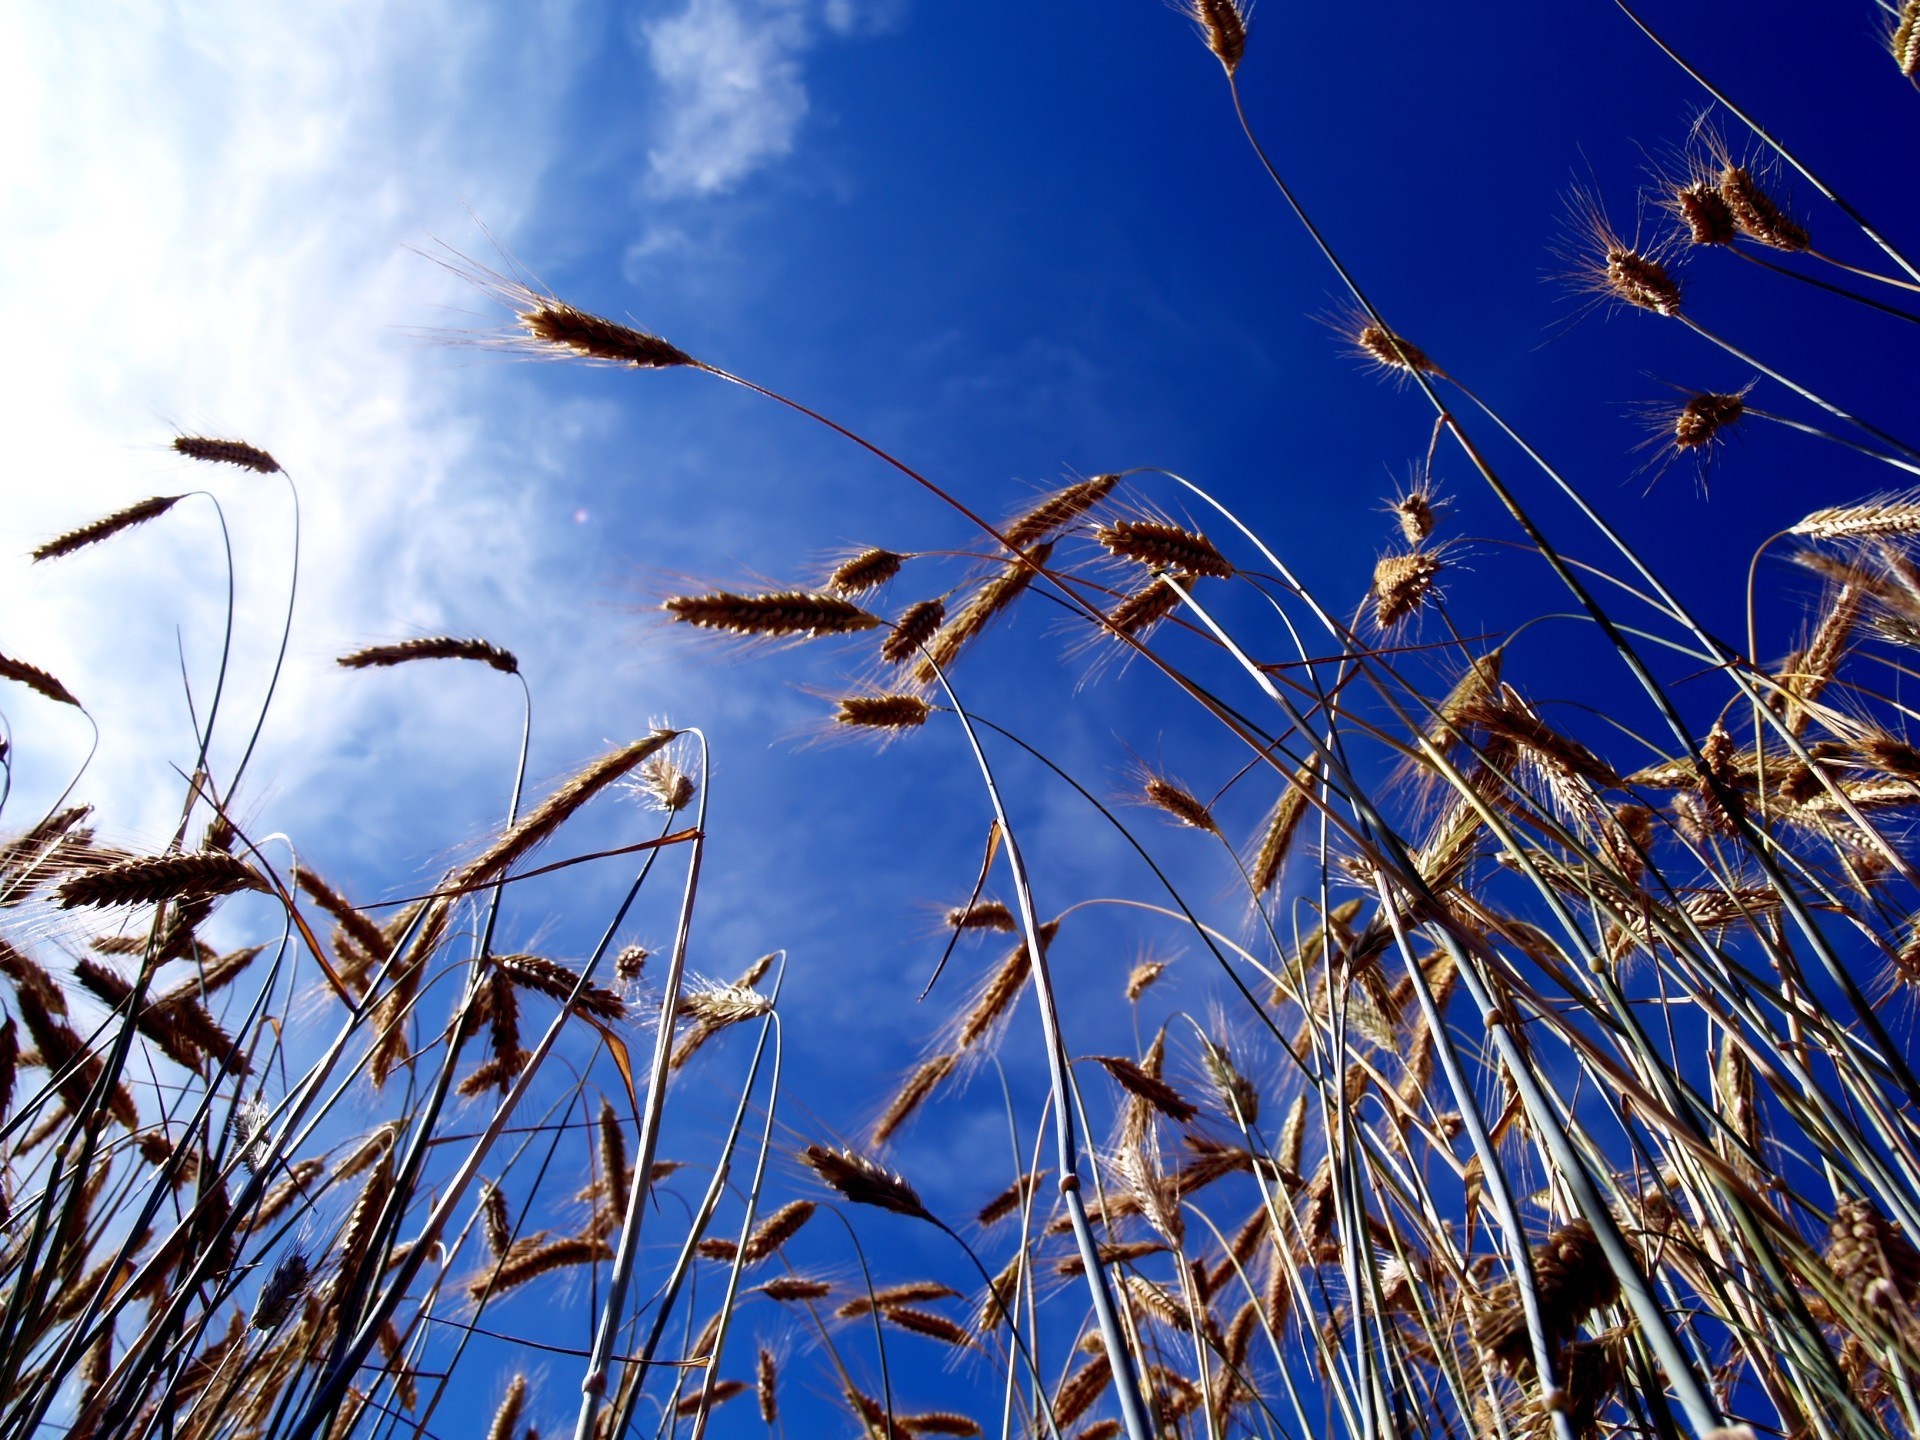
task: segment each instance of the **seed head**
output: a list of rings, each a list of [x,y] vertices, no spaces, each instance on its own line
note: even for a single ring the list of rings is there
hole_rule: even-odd
[[[1711,445],[1719,438],[1722,429],[1739,421],[1745,413],[1744,392],[1738,393],[1700,393],[1689,398],[1675,417],[1673,425],[1673,444],[1681,450],[1698,449]]]
[[[833,571],[825,583],[826,591],[844,598],[852,598],[883,587],[898,574],[906,557],[891,551],[876,547],[864,550],[846,560]]]
[[[1750,170],[1744,166],[1727,164],[1719,177],[1719,192],[1740,232],[1767,246],[1789,252],[1800,252],[1810,248],[1810,238],[1806,229],[1787,215],[1760,185]]]
[[[1376,623],[1381,630],[1390,629],[1418,612],[1432,593],[1434,583],[1444,566],[1434,551],[1415,551],[1383,556],[1375,566],[1372,593],[1376,609]]]
[[[291,1250],[278,1262],[260,1292],[250,1319],[251,1328],[264,1332],[274,1331],[289,1315],[295,1303],[305,1291],[309,1280],[309,1266],[305,1256],[297,1250]]]
[[[1911,79],[1920,76],[1920,0],[1905,0],[1889,36],[1889,47],[1901,73]]]
[[[1679,314],[1681,297],[1679,287],[1659,260],[1640,251],[1620,245],[1608,248],[1605,259],[1605,278],[1608,291],[1626,303],[1669,317]]]
[[[1108,496],[1120,480],[1117,474],[1102,474],[1073,484],[1050,494],[1003,526],[1002,533],[1007,543],[1015,549],[1023,551],[1040,542],[1053,538],[1069,524]]]
[[[1155,578],[1144,587],[1122,598],[1105,618],[1108,626],[1120,635],[1136,638],[1143,637],[1176,610],[1182,602],[1184,594],[1200,577],[1189,574],[1181,574],[1174,577],[1173,585],[1163,578]]]
[[[32,559],[36,562],[60,557],[105,540],[123,531],[158,517],[173,507],[183,496],[174,495],[153,497],[57,537],[32,551]]]
[[[1143,796],[1146,802],[1186,826],[1216,835],[1221,832],[1205,804],[1178,783],[1164,776],[1149,773],[1144,777]]]
[[[1574,277],[1578,285],[1592,293],[1664,316],[1677,316],[1681,309],[1681,290],[1657,250],[1643,249],[1622,237],[1605,215],[1597,198],[1581,191],[1573,199],[1573,236],[1565,252],[1578,266]]]
[[[908,693],[899,694],[853,695],[840,698],[834,720],[837,725],[892,730],[898,730],[922,726],[932,712],[932,706],[919,696]]]
[[[588,360],[644,368],[665,368],[694,364],[691,357],[663,339],[576,308],[550,296],[544,301],[518,313],[516,317],[530,339],[539,345]]]
[[[340,657],[337,662],[343,668],[387,667],[417,660],[452,658],[478,661],[507,674],[519,674],[517,658],[510,652],[486,640],[438,636],[366,648]]]
[[[776,637],[852,633],[877,627],[885,622],[850,602],[834,595],[790,591],[750,596],[726,592],[670,597],[663,606],[675,619],[688,624],[742,635]]]
[[[1187,573],[1224,578],[1234,575],[1234,568],[1205,535],[1166,523],[1148,520],[1123,520],[1095,528],[1095,538],[1113,555],[1135,561],[1161,573]]]
[[[661,753],[652,757],[640,766],[633,784],[634,791],[652,806],[666,813],[677,813],[691,805],[697,792],[697,784],[692,775],[682,768],[669,754]]]
[[[975,900],[966,908],[956,907],[949,910],[945,918],[947,926],[957,930],[990,930],[1012,933],[1016,927],[1016,921],[1009,908],[1002,902],[995,900]]]
[[[1358,354],[1381,368],[1406,374],[1419,373],[1440,375],[1444,373],[1418,346],[1376,323],[1364,320],[1352,334],[1352,345]]]
[[[1208,47],[1219,59],[1229,76],[1233,75],[1243,57],[1247,35],[1247,17],[1237,0],[1189,0],[1191,16],[1200,28]]]
[[[1408,545],[1417,546],[1431,536],[1437,522],[1432,493],[1423,482],[1414,486],[1396,499],[1390,508],[1398,523],[1402,536]]]
[[[27,686],[51,701],[81,708],[80,703],[60,680],[45,670],[0,654],[0,680],[11,680]]]
[[[1696,179],[1675,189],[1666,199],[1666,208],[1686,226],[1689,242],[1698,245],[1727,245],[1732,243],[1738,231],[1733,211],[1715,183],[1708,179]]]
[[[263,474],[281,473],[281,465],[265,451],[243,441],[190,436],[176,436],[171,445],[177,453],[203,462],[231,464]]]
[[[897,666],[917,656],[921,648],[929,642],[941,627],[945,618],[945,603],[938,598],[914,603],[894,623],[892,631],[881,646],[881,659],[888,665]]]
[[[815,1144],[807,1146],[801,1158],[824,1183],[850,1201],[917,1218],[932,1220],[915,1188],[901,1176],[867,1157],[848,1149],[838,1149]]]

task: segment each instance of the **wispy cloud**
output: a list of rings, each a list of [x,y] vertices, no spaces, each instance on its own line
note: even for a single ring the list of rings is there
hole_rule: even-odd
[[[705,196],[727,191],[766,165],[790,154],[810,107],[802,61],[822,31],[843,37],[885,29],[900,14],[900,0],[686,0],[674,13],[641,22],[637,36],[661,91],[656,139],[648,153],[650,189],[659,196]]]
[[[679,12],[641,25],[648,61],[662,88],[659,139],[649,152],[652,185],[659,193],[701,195],[727,190],[763,165],[788,154],[809,107],[799,57],[812,41],[806,8],[796,0],[689,0]]]

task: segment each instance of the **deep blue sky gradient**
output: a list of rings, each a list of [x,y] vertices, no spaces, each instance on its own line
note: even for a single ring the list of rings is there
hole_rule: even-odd
[[[1352,613],[1390,536],[1381,507],[1428,449],[1430,409],[1348,356],[1327,321],[1346,300],[1239,137],[1219,66],[1165,4],[946,5],[923,2],[802,52],[809,108],[789,153],[712,195],[664,194],[644,177],[663,102],[637,58],[636,26],[678,7],[579,6],[554,147],[518,182],[528,201],[510,220],[480,212],[526,268],[571,303],[636,321],[693,353],[833,415],[995,517],[1073,476],[1148,464],[1180,471],[1233,507],[1336,612]],[[841,547],[963,548],[965,526],[876,461],[788,412],[703,376],[496,364],[429,345],[416,358],[469,420],[474,468],[514,478],[547,604],[578,613],[581,641],[524,654],[534,691],[568,697],[537,721],[534,774],[548,777],[662,714],[711,735],[713,834],[691,964],[723,978],[774,947],[787,949],[785,1145],[858,1135],[997,945],[963,947],[931,1002],[913,1003],[939,952],[937,907],[963,899],[991,811],[950,720],[887,749],[811,742],[859,649],[826,645],[768,653],[689,643],[649,611],[673,590],[814,581]],[[1249,115],[1275,162],[1389,320],[1533,439],[1713,628],[1741,645],[1744,575],[1754,545],[1812,508],[1895,487],[1896,473],[1822,442],[1751,422],[1702,481],[1688,462],[1650,471],[1643,408],[1680,386],[1737,389],[1753,374],[1670,321],[1587,303],[1567,279],[1568,192],[1586,184],[1630,232],[1650,173],[1670,163],[1707,99],[1607,3],[1291,7],[1267,0],[1239,75]],[[1887,60],[1868,0],[1819,7],[1648,0],[1649,18],[1897,240],[1920,243],[1911,167],[1920,101]],[[957,670],[970,707],[1028,737],[1105,799],[1126,791],[1131,751],[1210,794],[1242,759],[1144,666],[1099,668],[1033,596]],[[1912,414],[1912,332],[1716,253],[1685,266],[1689,314],[1877,423],[1899,431]],[[498,815],[502,784],[475,785],[472,757],[382,780],[380,728],[343,736],[344,793],[277,798],[319,865],[361,895],[400,893]],[[1141,949],[1185,950],[1161,993],[1202,1018],[1219,981],[1174,928],[1095,909],[1071,920],[1054,955],[1073,1049],[1088,1054],[1135,1044],[1118,986]],[[1150,877],[1097,815],[1008,746],[993,746],[1046,914],[1095,895],[1151,896]],[[1456,564],[1446,594],[1461,630],[1494,632],[1566,600],[1451,449],[1437,463]],[[942,1213],[963,1218],[1010,1178],[995,1078],[930,1107],[891,1152]],[[1583,626],[1543,625],[1512,655],[1510,676],[1569,729],[1595,726],[1562,698],[1652,735],[1652,716]],[[525,907],[506,943],[581,954],[623,882],[598,870]],[[1239,934],[1242,913],[1218,851],[1136,809],[1123,812],[1218,924]],[[1599,539],[1481,423],[1493,459],[1569,555],[1613,566]],[[516,647],[517,602],[477,546],[449,607],[463,625]],[[944,1243],[887,1216],[870,1226],[879,1278],[964,1277]],[[472,699],[472,724],[445,744],[507,754],[514,716],[482,676],[406,681]],[[1790,650],[1813,585],[1779,563],[1763,567],[1762,659]],[[744,1041],[736,1036],[692,1072],[679,1138],[722,1121]],[[1030,1143],[1043,1077],[1030,1001],[1002,1056]],[[984,1378],[939,1379],[929,1346],[901,1339],[913,1409],[957,1402]],[[1805,184],[1783,182],[1820,244],[1870,266],[1877,257]],[[1221,805],[1231,835],[1247,834],[1275,793],[1258,778]],[[565,1422],[573,1374],[559,1361],[536,1419],[547,1434]],[[450,323],[425,300],[368,318],[369,331]],[[639,839],[631,810],[591,817],[579,844]],[[852,1275],[845,1245],[819,1222],[807,1263]],[[1244,598],[1221,603],[1276,657],[1285,641]],[[664,890],[632,930],[657,946],[671,924]],[[512,63],[516,16],[491,14],[494,63]],[[498,1313],[538,1328],[544,1303],[528,1296]],[[444,238],[489,264],[488,239],[471,229]],[[796,1434],[832,1404],[794,1394]],[[1763,383],[1754,402],[1813,418]],[[717,1433],[757,1428],[742,1401]],[[775,1188],[807,1188],[783,1152]],[[918,596],[911,568],[890,599]]]

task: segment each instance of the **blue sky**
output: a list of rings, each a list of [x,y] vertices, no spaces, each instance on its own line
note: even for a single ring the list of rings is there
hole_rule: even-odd
[[[495,822],[517,731],[515,697],[486,674],[340,675],[330,658],[357,645],[446,630],[484,634],[521,654],[537,700],[533,775],[547,778],[659,718],[705,727],[714,742],[714,847],[693,967],[723,976],[784,945],[794,1125],[855,1135],[935,1023],[913,1000],[937,951],[931,905],[963,897],[988,814],[955,733],[929,731],[887,751],[810,743],[842,667],[830,653],[744,654],[685,643],[645,613],[672,589],[816,578],[844,545],[957,546],[961,526],[874,462],[786,413],[702,377],[518,364],[421,333],[501,321],[485,299],[415,252],[438,241],[493,264],[492,237],[569,301],[633,321],[854,426],[994,515],[1074,474],[1161,464],[1212,488],[1340,609],[1358,602],[1388,528],[1378,509],[1426,450],[1430,412],[1339,352],[1335,285],[1240,142],[1216,64],[1166,4],[947,5],[899,0],[209,4],[12,5],[0,12],[0,227],[10,259],[0,292],[16,336],[0,648],[51,668],[94,706],[107,737],[93,780],[117,839],[154,840],[174,803],[154,768],[187,753],[173,634],[204,677],[219,617],[209,517],[185,510],[99,554],[30,572],[23,552],[49,534],[152,493],[199,483],[165,453],[172,432],[238,433],[271,449],[299,478],[306,527],[301,617],[249,810],[359,892],[399,893]],[[1752,372],[1658,319],[1588,310],[1558,277],[1567,191],[1588,182],[1631,229],[1637,188],[1685,136],[1705,99],[1606,3],[1291,7],[1267,0],[1241,74],[1250,114],[1280,165],[1388,317],[1547,449],[1715,626],[1735,634],[1751,547],[1810,508],[1888,488],[1892,473],[1813,440],[1755,427],[1700,484],[1688,466],[1641,473],[1639,405],[1683,385],[1736,389]],[[1895,236],[1915,234],[1920,202],[1885,171],[1912,154],[1917,99],[1884,58],[1873,4],[1723,6],[1648,0],[1655,21]],[[1026,733],[1103,795],[1123,789],[1129,749],[1209,788],[1235,763],[1145,674],[1101,677],[1038,606],[997,632],[966,677],[981,711]],[[1896,428],[1911,410],[1910,332],[1898,321],[1830,323],[1829,303],[1717,255],[1686,274],[1704,322]],[[1143,879],[1091,812],[1009,756],[1007,769],[1049,909]],[[1532,608],[1544,577],[1451,456],[1439,473],[1463,547],[1454,610],[1492,628]],[[935,1108],[897,1149],[906,1169],[962,1214],[999,1188],[1000,1120],[962,1103]],[[214,479],[240,541],[245,676],[263,673],[286,542],[284,492],[250,479]],[[1099,916],[1061,953],[1062,984],[1091,996],[1076,1049],[1127,1043],[1114,991],[1137,950],[1178,938]],[[62,717],[7,699],[23,761],[16,815],[57,788],[86,742]],[[1182,834],[1159,837],[1200,898],[1228,900],[1228,877]],[[1534,656],[1537,693],[1584,679],[1579,640]],[[519,939],[577,943],[573,911],[529,914]],[[1575,556],[1601,556],[1560,502],[1538,510]],[[1779,605],[1763,655],[1788,650],[1795,610]],[[1202,1011],[1209,984],[1191,956],[1181,998]],[[1820,238],[1839,218],[1794,187]]]

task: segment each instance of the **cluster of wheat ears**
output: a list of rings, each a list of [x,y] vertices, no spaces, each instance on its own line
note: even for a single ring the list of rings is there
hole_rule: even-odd
[[[1211,493],[1161,470],[1093,475],[999,522],[826,417],[650,336],[478,267],[529,352],[644,369],[693,368],[804,412],[940,498],[970,529],[965,553],[866,548],[813,585],[670,597],[671,622],[746,637],[868,646],[833,721],[880,735],[950,725],[974,756],[994,825],[946,950],[1005,938],[860,1143],[791,1144],[780,1110],[780,956],[719,982],[686,969],[705,833],[704,741],[662,729],[592,760],[537,803],[516,782],[503,829],[428,891],[359,902],[244,827],[235,807],[254,746],[224,775],[209,764],[226,675],[204,711],[172,842],[150,855],[105,846],[68,798],[0,844],[0,1440],[319,1437],[472,1431],[483,1391],[494,1440],[531,1436],[530,1417],[576,1406],[575,1440],[783,1427],[800,1367],[798,1428],[892,1437],[1547,1436],[1920,1434],[1920,1083],[1892,995],[1920,985],[1919,876],[1901,830],[1920,803],[1920,749],[1895,690],[1920,642],[1920,502],[1894,495],[1816,511],[1771,540],[1825,587],[1804,643],[1778,664],[1711,634],[1521,435],[1383,317],[1323,240],[1248,127],[1247,140],[1352,297],[1352,346],[1434,407],[1435,431],[1508,512],[1564,604],[1610,647],[1657,739],[1621,759],[1549,722],[1506,656],[1515,634],[1464,640],[1445,604],[1445,511],[1422,485],[1393,502],[1397,530],[1361,604],[1326,605]],[[1021,747],[1162,876],[1139,826],[1028,742],[967,709],[967,662],[995,617],[1041,596],[1219,726],[1212,801],[1158,768],[1139,772],[1139,802],[1217,846],[1244,903],[1207,918],[1170,882],[1123,902],[1218,966],[1215,1018],[1155,1011],[1161,963],[1141,962],[1107,997],[1136,1016],[1137,1054],[1079,1054],[1047,958],[1082,906],[1047,916],[989,758]],[[1731,350],[1690,312],[1676,264],[1682,250],[1736,252],[1882,312],[1915,305],[1920,268],[1702,77],[1739,141],[1697,131],[1686,170],[1650,198],[1671,218],[1666,241],[1643,247],[1587,206],[1582,274],[1596,292]],[[940,1216],[884,1154],[927,1103],[990,1060],[1029,993],[1049,1084],[1000,1192],[972,1217]],[[1731,427],[1776,422],[1920,475],[1920,453],[1745,353],[1756,385],[1676,404],[1663,442],[1676,457],[1703,457]],[[580,863],[626,857],[634,878],[593,951],[570,962],[495,948],[502,912]],[[661,828],[614,850],[547,858],[580,810],[617,786],[651,800]],[[698,1052],[738,1092],[731,1122],[661,1145],[681,1074]],[[1541,485],[1571,499],[1618,561],[1618,575],[1564,558],[1521,498]],[[486,640],[434,636],[345,655],[349,668],[464,660],[519,679],[515,656]],[[1791,167],[1880,268],[1829,258],[1768,179]],[[44,542],[34,559],[61,563],[191,499],[167,494]],[[1233,87],[1249,33],[1236,0],[1191,0],[1192,17]],[[902,1225],[941,1231],[953,1266],[939,1278],[893,1273],[885,1242]],[[270,453],[238,441],[178,438],[184,460],[293,484]],[[2,655],[0,678],[57,707],[82,703],[54,674]],[[1228,785],[1271,798],[1250,838],[1215,818]],[[1920,72],[1920,2],[1890,16],[1894,62]],[[927,1410],[928,1371],[955,1359],[969,1408]],[[259,935],[223,954],[201,936],[221,904]],[[648,903],[674,938],[657,956],[620,939]],[[580,1316],[578,1344],[521,1303],[542,1291]],[[1258,600],[1263,625],[1218,619],[1234,586]],[[1496,471],[1479,436],[1520,458]]]

